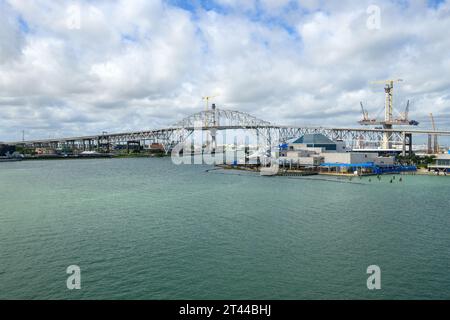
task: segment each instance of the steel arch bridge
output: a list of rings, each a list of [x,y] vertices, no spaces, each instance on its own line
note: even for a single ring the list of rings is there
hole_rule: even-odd
[[[191,137],[195,131],[201,132],[206,131],[210,134],[211,140],[208,147],[212,147],[211,151],[216,148],[216,136],[218,131],[231,130],[247,130],[254,131],[259,145],[262,140],[264,146],[270,142],[270,131],[273,127],[270,122],[259,119],[247,113],[241,111],[220,109],[213,107],[213,109],[196,113],[185,118],[172,126],[173,130],[169,141],[162,142],[166,150],[170,150],[176,145],[184,144],[190,136]],[[261,135],[264,138],[260,139]]]
[[[270,126],[270,122],[259,119],[247,113],[233,110],[214,109],[212,110],[204,111],[193,114],[176,123],[173,127],[178,128],[185,128],[194,127],[199,125],[203,127],[237,127],[235,126],[245,127],[250,126],[248,127]]]
[[[391,143],[403,145],[404,150],[406,145],[412,145],[412,134],[427,134],[450,135],[450,131],[415,130],[401,129],[341,128],[287,126],[277,125],[257,118],[247,113],[238,111],[214,108],[211,110],[199,112],[189,116],[169,127],[153,130],[118,133],[109,134],[105,133],[97,135],[50,139],[10,142],[11,145],[25,145],[31,147],[49,147],[54,148],[67,147],[80,150],[88,150],[97,149],[102,146],[117,145],[132,142],[147,143],[160,143],[167,152],[171,151],[175,146],[186,142],[196,130],[209,132],[214,141],[217,132],[227,130],[241,130],[252,131],[257,138],[259,146],[269,148],[306,134],[320,133],[333,140],[342,140],[352,147],[362,147],[369,144],[379,144],[383,139],[383,134],[388,132]]]

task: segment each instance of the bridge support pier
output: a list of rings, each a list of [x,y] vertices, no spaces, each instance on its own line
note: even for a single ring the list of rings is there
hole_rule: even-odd
[[[127,153],[130,153],[130,149],[134,151],[136,150],[140,150],[140,145],[141,147],[140,141],[127,141]]]
[[[412,144],[413,139],[412,138],[412,134],[410,133],[408,134],[407,135],[409,141],[408,146],[408,151],[410,156],[412,156],[413,152],[413,146],[412,148],[413,142]]]
[[[209,130],[211,135],[212,140],[211,141],[211,154],[215,154],[217,146],[216,138],[217,130],[216,128],[213,128]]]
[[[405,157],[406,157],[406,135],[404,131],[402,134],[402,156]]]
[[[410,157],[412,154],[412,135],[413,134],[409,133],[402,132],[402,156],[405,157],[406,157],[407,152]]]

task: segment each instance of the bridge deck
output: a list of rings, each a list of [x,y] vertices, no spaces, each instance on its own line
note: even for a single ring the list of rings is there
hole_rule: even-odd
[[[6,142],[4,143],[12,145],[46,143],[62,143],[76,141],[84,141],[104,139],[105,140],[123,137],[137,138],[137,140],[159,134],[165,134],[180,130],[188,130],[186,131],[201,130],[205,131],[213,129],[220,130],[237,130],[246,129],[250,130],[263,129],[271,129],[280,130],[284,129],[289,130],[321,131],[340,132],[380,133],[381,134],[385,132],[399,134],[422,134],[445,135],[450,135],[450,131],[417,130],[405,129],[383,129],[361,128],[338,128],[316,127],[277,126],[273,125],[239,125],[233,126],[226,125],[224,126],[192,127],[174,127],[152,130],[105,134],[71,137],[47,139],[42,139],[19,141]]]

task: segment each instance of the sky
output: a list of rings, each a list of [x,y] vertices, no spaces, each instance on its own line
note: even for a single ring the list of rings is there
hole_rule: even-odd
[[[402,0],[383,1],[265,0],[108,0],[60,1],[38,0],[0,0],[0,141],[21,140],[24,129],[26,139],[48,138],[162,128],[205,108],[202,95],[219,95],[213,100],[220,108],[243,111],[276,124],[347,127],[356,126],[361,117],[360,100],[373,118],[383,116],[384,91],[382,84],[372,84],[373,80],[404,79],[395,88],[394,102],[397,116],[404,110],[407,100],[411,101],[410,118],[420,121],[420,128],[430,128],[429,112],[433,112],[439,129],[450,129],[450,1]]]

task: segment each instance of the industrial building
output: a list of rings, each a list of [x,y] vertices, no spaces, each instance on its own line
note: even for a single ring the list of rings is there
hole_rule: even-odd
[[[330,151],[345,152],[345,142],[341,141],[336,142],[331,140],[322,134],[306,134],[301,137],[297,139],[289,144],[289,150],[301,150],[307,148],[319,148],[324,150],[322,151]]]
[[[378,152],[354,152],[347,150],[345,144],[341,141],[333,141],[321,134],[309,134],[301,137],[288,144],[281,145],[279,162],[284,168],[314,170],[322,173],[343,174],[377,174],[416,170],[416,167],[406,167],[395,165],[395,156],[380,156]]]
[[[441,154],[437,155],[436,159],[434,164],[428,166],[429,171],[434,171],[438,174],[442,172],[442,173],[447,174],[450,170],[450,150],[448,154]]]
[[[286,164],[287,162],[291,168],[293,164],[295,167],[309,166],[318,166],[325,161],[324,154],[329,153],[344,152],[345,146],[343,142],[335,142],[329,139],[325,136],[321,134],[306,134],[290,143],[286,144],[280,146],[280,157],[281,163]]]
[[[323,153],[325,163],[350,164],[356,164],[369,163],[367,162],[373,163],[378,166],[387,166],[394,165],[394,157],[384,157],[378,156],[378,154],[374,152],[337,152],[333,153]]]

